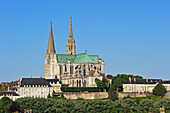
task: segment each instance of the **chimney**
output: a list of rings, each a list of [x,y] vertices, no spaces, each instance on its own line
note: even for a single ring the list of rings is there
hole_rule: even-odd
[[[134,82],[136,82],[136,78],[134,76]]]
[[[148,83],[148,78],[146,78],[146,82]]]
[[[131,84],[131,77],[129,77],[129,81]]]

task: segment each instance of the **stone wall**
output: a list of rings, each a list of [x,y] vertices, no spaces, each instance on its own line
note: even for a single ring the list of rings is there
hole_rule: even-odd
[[[166,98],[170,98],[170,91],[168,91],[165,95]]]
[[[64,96],[68,99],[75,99],[79,98],[88,99],[97,99],[108,98],[108,92],[65,92]],[[126,97],[129,95],[131,97],[144,97],[149,96],[154,94],[150,93],[138,93],[124,92],[118,92],[118,95],[119,99],[123,99],[121,98]],[[166,98],[170,98],[170,91],[168,92],[167,92],[165,96]]]
[[[129,95],[131,97],[145,97],[150,95],[154,95],[151,93],[139,93],[125,92],[118,92],[118,95],[119,99],[123,99],[121,98],[126,97]]]
[[[64,96],[68,99],[75,99],[79,98],[88,99],[97,99],[108,98],[108,92],[65,92]]]

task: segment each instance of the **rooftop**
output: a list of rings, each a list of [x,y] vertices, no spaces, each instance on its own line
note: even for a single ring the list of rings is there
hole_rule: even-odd
[[[57,54],[57,59],[59,63],[66,63],[64,64],[68,63],[68,61],[69,59],[71,63],[98,63],[99,59],[98,55],[88,55],[87,53],[83,53],[81,54],[73,55],[61,54]]]

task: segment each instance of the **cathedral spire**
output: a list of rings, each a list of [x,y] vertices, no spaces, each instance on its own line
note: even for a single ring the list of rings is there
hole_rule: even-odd
[[[76,55],[76,48],[75,41],[73,37],[72,26],[72,19],[70,16],[70,26],[69,35],[69,39],[67,40],[66,53],[66,54],[71,55],[69,54],[73,55],[71,54]]]
[[[48,43],[47,53],[55,53],[55,49],[53,36],[52,27],[52,21],[50,24],[50,31]]]
[[[69,38],[73,38],[72,25],[72,17],[70,17],[70,29],[69,34]]]

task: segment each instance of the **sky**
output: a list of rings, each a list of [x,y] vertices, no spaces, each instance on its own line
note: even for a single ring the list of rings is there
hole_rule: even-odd
[[[69,20],[72,15],[73,30],[73,34],[76,44],[77,53],[84,53],[86,49],[89,55],[97,55],[105,61],[105,73],[115,75],[123,73],[129,74],[140,75],[146,78],[160,78],[166,80],[170,79],[170,0],[93,0],[21,0],[0,0],[0,82],[11,81],[17,80],[23,77],[44,77],[44,65],[50,27],[50,21],[52,21],[54,41],[57,54],[65,54],[66,50],[66,43],[69,33]]]

